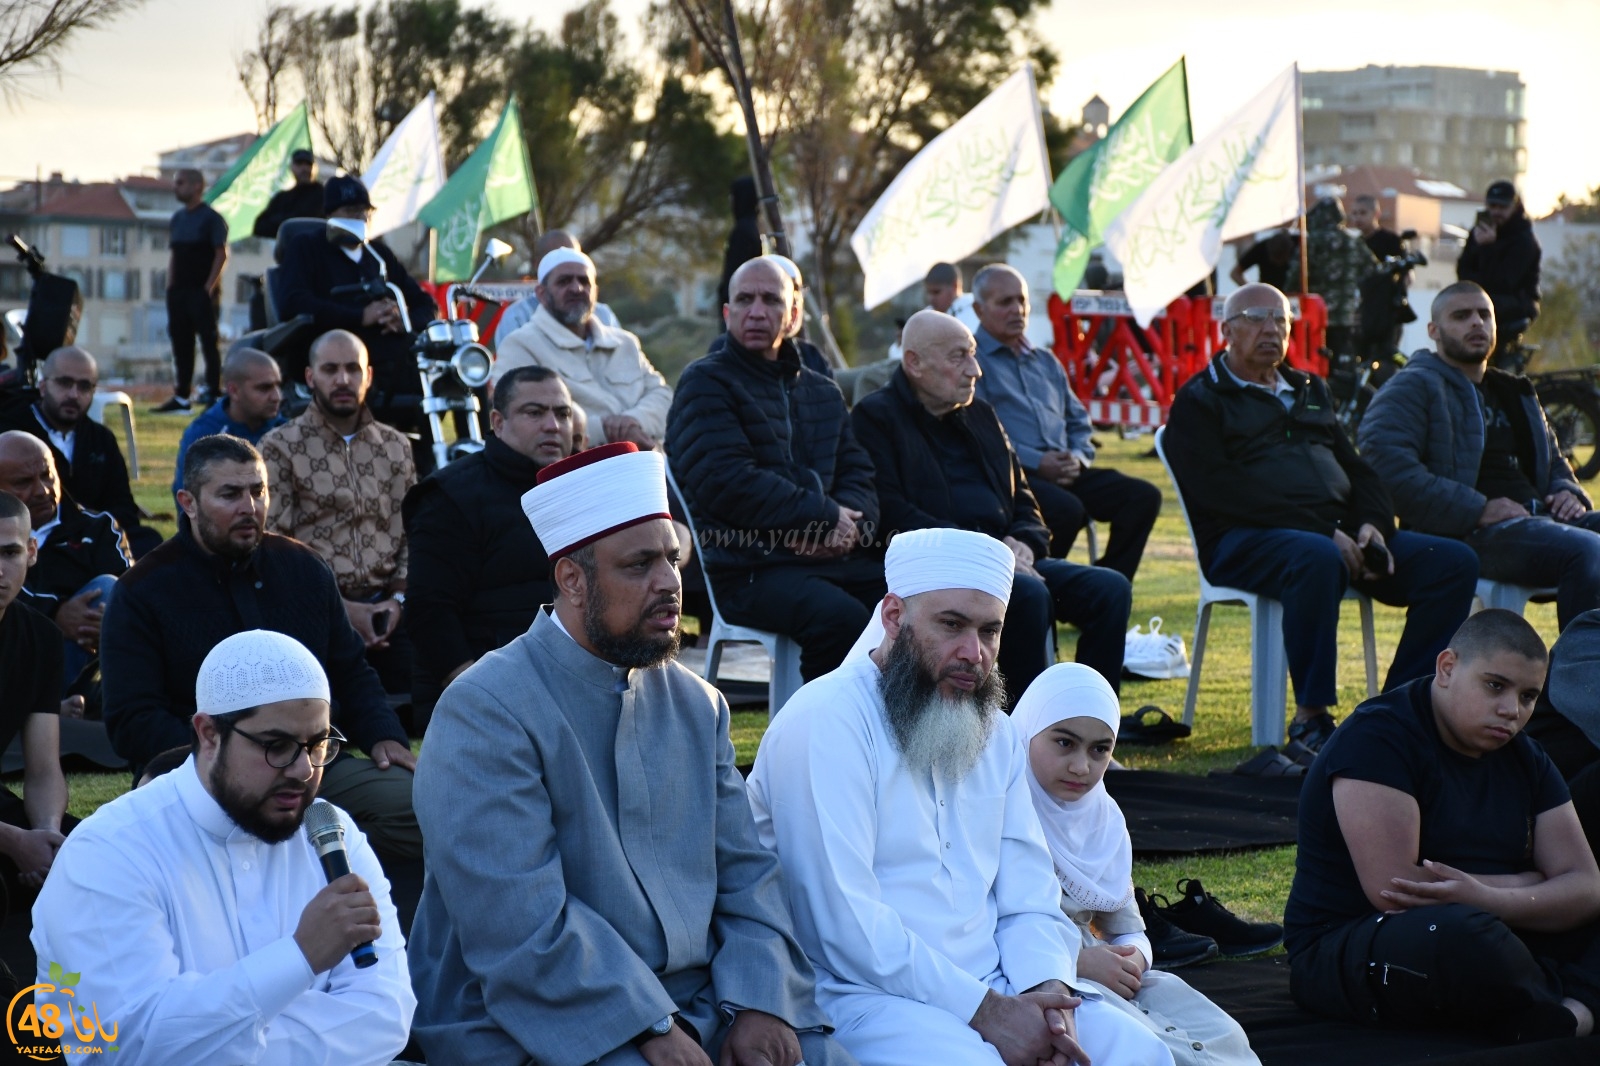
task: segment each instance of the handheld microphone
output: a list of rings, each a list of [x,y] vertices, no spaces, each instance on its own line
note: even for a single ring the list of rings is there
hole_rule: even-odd
[[[306,813],[304,827],[309,840],[318,855],[327,880],[331,882],[351,872],[344,843],[344,830],[334,807],[325,800],[318,799],[311,804]],[[371,941],[357,945],[350,953],[357,968],[371,967],[378,961]]]

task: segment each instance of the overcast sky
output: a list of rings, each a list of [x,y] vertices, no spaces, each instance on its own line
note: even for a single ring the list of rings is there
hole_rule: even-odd
[[[1449,65],[1517,71],[1527,86],[1529,170],[1521,182],[1530,208],[1542,214],[1562,191],[1575,195],[1600,183],[1600,139],[1592,135],[1595,102],[1600,101],[1600,4],[1592,0],[1355,0],[1333,14],[1325,3],[1306,0],[1122,0],[1056,0],[1039,25],[1063,59],[1049,101],[1062,116],[1076,116],[1083,102],[1097,92],[1111,105],[1113,118],[1180,55],[1188,54],[1192,111],[1197,138],[1294,60],[1308,70],[1345,69],[1367,65]],[[32,79],[26,96],[0,103],[0,182],[60,171],[72,179],[93,180],[151,170],[159,151],[253,129],[255,116],[234,74],[234,57],[249,45],[267,0],[148,0],[144,6],[109,29],[75,40],[63,58],[64,77]],[[561,0],[466,0],[551,27],[568,5]],[[612,0],[627,26],[646,7],[646,0]]]

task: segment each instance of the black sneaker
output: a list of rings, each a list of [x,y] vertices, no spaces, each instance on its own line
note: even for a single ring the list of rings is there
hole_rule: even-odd
[[[188,412],[193,408],[190,400],[175,395],[166,402],[151,409],[151,413],[163,413]]]
[[[1179,881],[1177,887],[1180,898],[1176,903],[1158,908],[1158,913],[1177,927],[1187,932],[1209,937],[1216,942],[1223,958],[1234,958],[1257,954],[1270,950],[1282,943],[1283,931],[1279,924],[1250,922],[1231,913],[1205,890],[1200,880],[1191,878]]]
[[[1166,971],[1203,962],[1216,958],[1220,952],[1218,944],[1211,937],[1185,932],[1166,919],[1141,887],[1134,890],[1139,912],[1145,923],[1145,930],[1154,954],[1153,965]]]
[[[1314,753],[1319,752],[1322,746],[1335,730],[1337,723],[1330,713],[1324,712],[1309,719],[1302,720],[1296,719],[1290,723],[1287,733],[1289,740],[1298,742]]]

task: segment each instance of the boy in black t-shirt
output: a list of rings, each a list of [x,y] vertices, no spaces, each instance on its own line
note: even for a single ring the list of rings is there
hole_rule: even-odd
[[[1324,746],[1302,787],[1296,872],[1284,918],[1293,998],[1306,1009],[1342,1018],[1411,1027],[1456,1026],[1518,1041],[1589,1034],[1600,997],[1600,874],[1561,777],[1538,744],[1521,734],[1543,684],[1548,654],[1534,629],[1514,612],[1489,609],[1464,622],[1438,660],[1436,673],[1361,704]]]
[[[23,740],[25,800],[0,787],[0,875],[30,891],[41,886],[62,843],[68,791],[59,760],[59,693],[63,651],[60,631],[47,619],[16,600],[36,553],[28,508],[15,496],[0,491],[0,751],[5,749],[20,730]]]

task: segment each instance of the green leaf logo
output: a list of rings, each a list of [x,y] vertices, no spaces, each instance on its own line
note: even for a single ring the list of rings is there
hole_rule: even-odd
[[[52,961],[49,965],[48,971],[51,983],[59,985],[64,974],[63,968],[56,962]]]
[[[81,980],[81,972],[67,972],[59,963],[52,961],[49,965],[48,971],[50,982],[54,984],[59,988],[69,988],[76,985]]]

